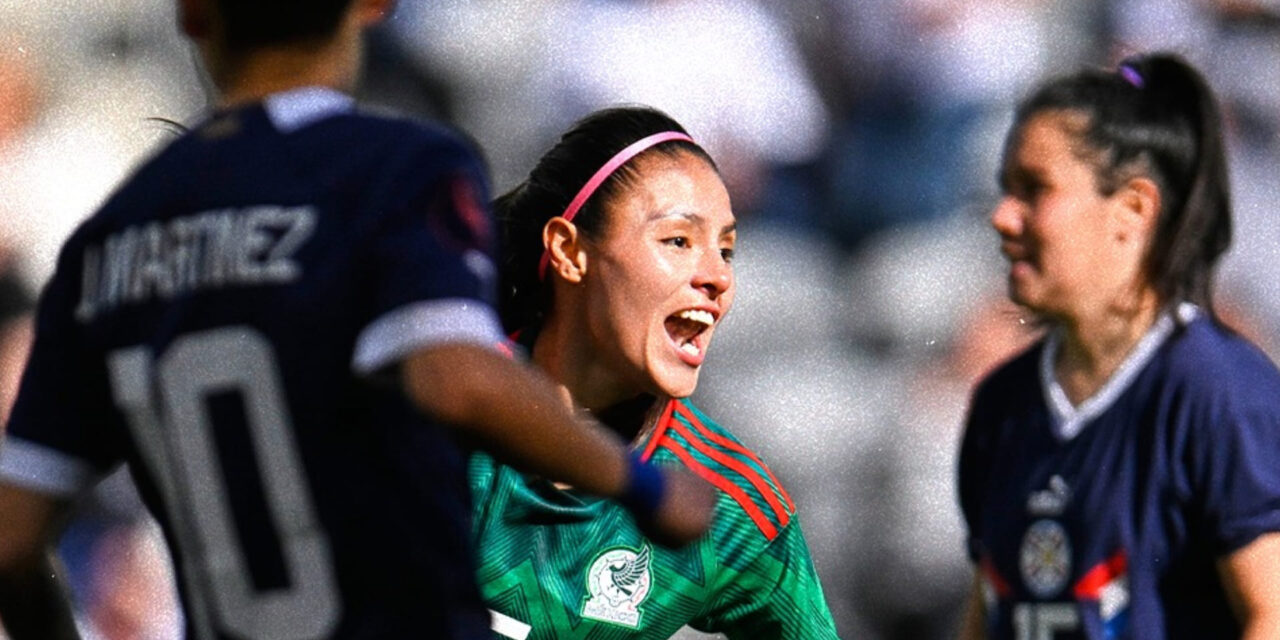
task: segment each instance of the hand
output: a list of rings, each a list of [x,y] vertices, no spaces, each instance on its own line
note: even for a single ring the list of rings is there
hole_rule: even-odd
[[[644,534],[656,543],[668,547],[681,547],[702,537],[709,528],[714,516],[717,493],[712,485],[682,469],[664,466],[660,471],[664,478],[666,490],[651,518],[637,520],[639,526]]]

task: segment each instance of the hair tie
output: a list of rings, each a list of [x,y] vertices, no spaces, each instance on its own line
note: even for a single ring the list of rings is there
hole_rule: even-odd
[[[1128,64],[1121,64],[1118,69],[1119,75],[1137,89],[1143,89],[1145,84],[1143,77],[1134,67]]]
[[[641,139],[618,152],[599,169],[592,176],[574,197],[560,217],[572,221],[582,207],[595,191],[615,171],[629,160],[645,150],[666,141],[681,140],[694,143],[693,139],[687,134],[676,131],[667,131],[654,134]],[[545,248],[539,263],[539,279],[544,280],[549,261],[549,253]]]

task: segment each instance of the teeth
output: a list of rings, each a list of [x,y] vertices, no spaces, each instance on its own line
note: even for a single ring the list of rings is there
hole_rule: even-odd
[[[681,312],[678,316],[682,319],[700,323],[709,326],[714,325],[714,316],[709,312],[704,310],[690,309]]]
[[[691,355],[695,356],[699,355],[699,350],[697,346],[692,342],[687,342],[678,347],[683,351]]]

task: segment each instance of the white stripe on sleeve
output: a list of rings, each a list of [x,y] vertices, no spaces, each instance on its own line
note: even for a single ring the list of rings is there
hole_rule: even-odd
[[[47,447],[9,436],[0,447],[0,478],[14,485],[30,490],[62,497],[74,496],[95,483],[98,477],[92,466],[84,461]]]
[[[402,359],[419,348],[444,343],[461,343],[474,344],[496,348],[504,340],[499,319],[491,306],[475,299],[455,298],[413,303],[388,312],[370,323],[357,338],[351,367],[357,374],[366,375]]]

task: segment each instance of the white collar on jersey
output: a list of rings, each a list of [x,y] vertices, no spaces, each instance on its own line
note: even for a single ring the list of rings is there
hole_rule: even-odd
[[[263,101],[265,110],[276,129],[284,133],[291,133],[313,123],[331,116],[351,110],[354,104],[353,98],[332,88],[317,86],[307,86],[269,95]]]
[[[1170,312],[1162,314],[1139,341],[1121,364],[1096,393],[1077,406],[1073,406],[1053,373],[1057,355],[1061,342],[1061,330],[1052,331],[1046,339],[1040,358],[1040,379],[1046,402],[1052,414],[1054,434],[1062,441],[1071,440],[1091,421],[1110,407],[1149,361],[1173,331],[1174,321]],[[1178,305],[1175,312],[1183,325],[1192,321],[1199,313],[1199,308],[1193,304],[1184,302]]]

